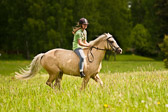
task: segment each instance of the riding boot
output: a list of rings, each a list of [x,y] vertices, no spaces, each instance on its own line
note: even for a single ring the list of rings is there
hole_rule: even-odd
[[[80,74],[81,78],[85,77],[85,74],[82,72],[80,72]]]

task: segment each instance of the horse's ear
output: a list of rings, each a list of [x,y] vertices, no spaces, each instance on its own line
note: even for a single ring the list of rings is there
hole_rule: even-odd
[[[107,33],[104,33],[104,35],[107,35]]]
[[[106,34],[107,38],[111,37],[113,36],[109,33]]]

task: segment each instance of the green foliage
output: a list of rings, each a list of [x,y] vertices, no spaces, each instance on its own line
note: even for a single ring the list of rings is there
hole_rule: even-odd
[[[166,34],[163,41],[163,43],[159,44],[159,46],[164,54],[165,55],[164,64],[165,62],[165,67],[168,68],[168,36]]]
[[[18,52],[16,53],[20,54],[24,54],[22,55],[30,59],[30,55],[34,55],[40,52],[45,52],[51,49],[61,47],[61,48],[72,49],[72,42],[73,38],[72,31],[72,26],[75,26],[77,21],[82,17],[88,18],[90,24],[88,28],[88,41],[93,40],[96,36],[106,32],[109,32],[116,36],[118,41],[120,40],[122,46],[125,47],[124,42],[126,42],[121,40],[125,35],[129,35],[129,30],[124,30],[130,28],[131,28],[129,23],[128,18],[129,11],[127,7],[127,0],[119,1],[114,1],[116,0],[111,1],[107,0],[108,1],[94,0],[86,0],[81,3],[81,1],[70,0],[54,1],[44,0],[46,1],[32,0],[22,1],[16,0],[16,2],[3,0],[0,5],[1,11],[0,15],[4,18],[0,18],[1,23],[0,32],[1,36],[0,37],[0,51],[5,52],[6,54]]]
[[[161,40],[162,41],[161,35],[164,35],[159,31],[161,30],[160,25],[160,20],[157,14],[155,13],[157,12],[156,3],[157,0],[131,0],[132,5],[131,10],[131,18],[133,23],[133,27],[134,29],[136,25],[139,24],[143,25],[150,35],[151,36],[150,40],[149,38],[147,39],[150,44],[150,52],[145,52],[145,55],[152,56],[158,56],[158,55],[160,51],[160,49],[158,49],[158,44]],[[144,49],[141,53],[141,51],[137,51],[141,54],[144,54]],[[161,1],[163,0],[159,0]]]
[[[145,53],[148,54],[150,52],[151,48],[150,48],[152,44],[151,44],[150,40],[151,40],[150,34],[146,28],[141,24],[137,24],[133,29],[131,32],[130,41],[131,46],[132,44],[132,48],[134,48],[136,53],[138,54],[145,55]]]
[[[54,47],[52,46],[56,46],[60,47],[61,46],[60,43],[61,45],[60,40],[61,36],[58,31],[57,33],[56,31],[52,29],[47,32],[48,42],[47,41],[48,45],[45,45],[49,48],[51,49]],[[52,40],[57,39],[54,41]]]
[[[160,28],[159,30],[162,35],[161,36],[165,35],[163,34],[168,34],[168,20],[167,22],[168,18],[168,1],[166,0],[156,0],[155,6],[156,10],[156,15],[157,15],[159,20],[159,24],[158,24]]]
[[[54,0],[56,1],[46,0],[42,1],[38,0],[29,0],[23,1],[17,0],[13,1],[3,0],[0,3],[0,40],[0,52],[7,54],[20,54],[27,58],[31,56],[31,55],[35,55],[41,52],[45,52],[51,49],[61,47],[61,48],[70,49],[72,48],[72,42],[73,38],[72,31],[72,26],[75,26],[77,21],[82,17],[84,17],[88,19],[90,23],[88,27],[88,41],[95,39],[95,37],[103,33],[108,32],[112,34],[115,38],[124,51],[129,48],[134,46],[137,47],[143,44],[143,48],[138,49],[138,53],[141,54],[150,56],[155,54],[157,57],[159,50],[157,47],[158,43],[162,40],[162,35],[167,33],[167,7],[166,1],[156,0],[148,1],[150,0],[104,0],[106,1],[98,0],[84,0],[80,1],[72,0]],[[135,43],[129,43],[131,33],[132,29],[135,29],[137,24],[145,26],[140,28],[142,32],[140,33],[146,37],[148,35],[150,36],[146,39],[139,38],[140,41],[135,41],[136,45],[132,45]],[[128,2],[131,3],[131,8],[128,8]],[[150,42],[148,46],[145,41]],[[145,28],[145,32],[141,29]]]

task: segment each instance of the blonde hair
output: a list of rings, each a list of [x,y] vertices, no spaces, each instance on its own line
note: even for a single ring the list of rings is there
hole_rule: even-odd
[[[72,35],[73,34],[75,34],[80,28],[81,30],[81,24],[79,24],[79,21],[75,27],[73,27]]]

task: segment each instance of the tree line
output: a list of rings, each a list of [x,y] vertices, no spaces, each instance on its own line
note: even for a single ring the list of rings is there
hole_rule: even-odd
[[[78,21],[81,17],[87,18],[90,23],[87,30],[88,32],[88,41],[95,39],[98,36],[106,32],[111,33],[115,38],[125,53],[132,53],[149,56],[157,56],[160,54],[160,50],[158,44],[163,41],[163,35],[168,33],[168,15],[167,6],[168,0],[103,0],[48,0],[14,0],[1,0],[0,3],[0,54],[12,54],[21,55],[26,58],[29,58],[41,52],[45,52],[51,49],[58,48],[72,49],[73,34],[72,33],[72,27],[75,26]]]

